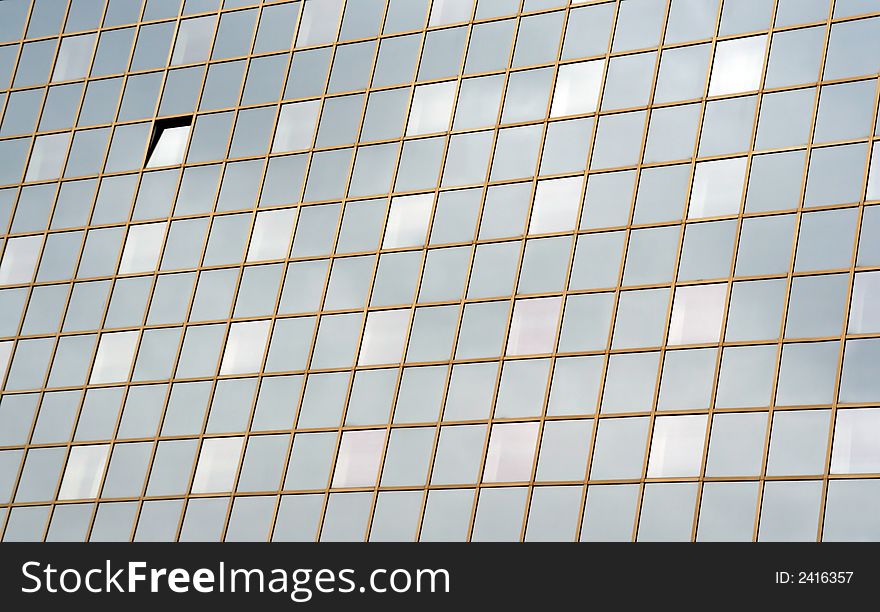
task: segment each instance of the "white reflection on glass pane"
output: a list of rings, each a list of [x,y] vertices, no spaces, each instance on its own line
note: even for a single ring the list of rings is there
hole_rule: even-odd
[[[469,20],[473,6],[473,0],[434,0],[429,20],[429,27],[433,26],[449,24]]]
[[[279,210],[267,211],[258,213],[256,219],[247,255],[247,261],[256,261],[284,258],[289,251],[292,229],[296,217],[297,209]]]
[[[232,324],[230,330],[220,370],[220,374],[231,374],[260,371],[267,336],[269,331],[270,321],[265,320]]]
[[[738,212],[742,195],[746,164],[746,157],[700,163],[696,165],[691,196],[688,212],[688,219],[734,214]]]
[[[93,445],[72,447],[64,474],[58,499],[78,499],[93,498],[97,496],[108,454],[109,445]]]
[[[309,148],[312,144],[321,101],[315,100],[293,104],[282,105],[271,153],[301,150]]]
[[[849,333],[872,333],[880,331],[880,281],[880,272],[875,272],[856,273],[849,322]]]
[[[359,365],[390,363],[400,363],[408,329],[409,310],[394,310],[369,313],[363,339],[361,351],[358,360]]]
[[[138,333],[137,331],[129,331],[102,335],[100,341],[90,379],[90,383],[98,383],[122,381],[127,380],[135,349]]]
[[[595,112],[598,104],[598,99],[602,76],[603,60],[564,65],[559,68],[551,109],[551,117],[588,113]]]
[[[706,433],[706,415],[691,415],[689,416],[659,417],[655,420],[647,476],[653,477],[699,476],[702,455],[702,451]]]
[[[92,49],[94,45],[95,34],[64,38],[59,51],[52,77],[53,82],[77,79],[86,76],[90,63]]]
[[[182,161],[191,126],[187,125],[183,126],[165,128],[161,133],[147,163],[147,167],[155,167],[180,164]]]
[[[869,176],[866,199],[869,200],[875,200],[880,199],[880,142],[876,142],[873,147],[871,157],[871,161],[869,171]]]
[[[342,0],[312,0],[305,2],[297,36],[296,46],[299,47],[331,42],[335,40],[341,14]]]
[[[9,341],[5,342],[0,342],[0,372],[5,373],[11,356],[14,341]]]
[[[880,408],[871,408],[867,409],[842,410],[837,413],[836,425],[834,435],[831,465],[831,473],[873,473],[880,472]]]
[[[483,478],[483,482],[510,482],[527,481],[531,479],[531,475],[539,424],[535,422],[528,423],[515,423],[495,424],[492,429]]]
[[[156,270],[165,234],[165,222],[133,226],[130,229],[125,244],[119,269],[120,274]]]
[[[766,44],[766,36],[756,36],[718,43],[713,64],[709,90],[709,96],[756,90],[760,85],[761,75]]]
[[[242,447],[243,437],[233,437],[231,438],[218,438],[205,440],[202,446],[197,468],[192,487],[192,493],[226,492],[232,489]]]
[[[30,181],[57,178],[61,175],[62,166],[66,156],[70,134],[64,133],[36,137],[26,175],[24,181]]]
[[[383,241],[383,248],[390,248],[418,246],[424,245],[434,197],[430,193],[411,196],[393,198]]]
[[[676,289],[670,326],[668,344],[684,344],[710,342],[718,342],[721,325],[724,314],[724,305],[727,288],[725,283],[680,287]]]
[[[194,19],[188,19],[181,22],[178,31],[171,63],[173,65],[192,63],[207,59],[211,44],[211,39],[213,34],[215,17],[203,17]]]
[[[572,177],[539,182],[536,191],[529,229],[529,234],[569,231],[575,228],[580,195],[581,183],[580,177]]]
[[[28,236],[8,239],[0,268],[0,285],[22,283],[31,281],[40,252],[42,241],[42,236]]]
[[[556,339],[556,333],[560,310],[561,298],[556,297],[525,300],[518,300],[515,305],[506,354],[511,355],[519,355],[545,353],[552,352]]]
[[[416,88],[412,103],[406,132],[407,136],[447,131],[455,98],[456,84],[455,80],[446,82],[420,86]]]
[[[348,431],[343,434],[338,454],[332,483],[332,487],[348,487],[375,486],[385,438],[385,429],[365,431]]]

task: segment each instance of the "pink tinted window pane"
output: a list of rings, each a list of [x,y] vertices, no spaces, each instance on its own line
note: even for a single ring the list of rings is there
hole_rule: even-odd
[[[375,486],[385,435],[385,430],[370,430],[368,431],[347,431],[343,435],[337,459],[332,483],[332,487],[344,487]]]
[[[487,482],[514,482],[531,480],[531,475],[539,424],[535,422],[529,423],[517,423],[495,424],[492,429],[483,480]]]
[[[509,355],[521,355],[545,353],[550,353],[555,345],[561,298],[555,297],[516,301],[506,352]]]
[[[727,288],[725,283],[717,284],[682,287],[676,289],[669,334],[668,344],[686,344],[718,341],[724,312],[724,305]]]

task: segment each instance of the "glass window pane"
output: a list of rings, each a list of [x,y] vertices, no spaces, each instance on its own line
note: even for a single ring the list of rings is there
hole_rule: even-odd
[[[456,85],[454,81],[445,82],[416,87],[409,116],[406,133],[407,136],[447,131],[454,101]]]
[[[570,10],[567,25],[563,42],[562,59],[570,59],[578,57],[585,57],[604,54],[607,48],[612,26],[614,7],[606,2],[595,6],[576,7]]]
[[[688,214],[688,219],[734,214],[739,210],[746,167],[746,158],[734,158],[718,161],[701,163],[696,165]]]
[[[706,431],[706,415],[692,415],[691,416],[659,417],[655,419],[647,473],[647,477],[699,476]]]
[[[642,475],[649,417],[629,417],[631,418],[600,419],[590,471],[590,479],[597,480],[631,478],[638,478]]]
[[[133,331],[107,334],[101,336],[89,383],[101,383],[127,380],[134,353],[138,333]]]
[[[544,298],[531,300],[518,300],[515,305],[510,330],[510,334],[507,345],[506,354],[511,355],[520,355],[552,352],[556,339],[556,333],[561,303],[561,298]]]
[[[714,342],[718,341],[724,316],[724,308],[727,290],[726,284],[718,284],[683,287],[678,287],[675,292],[669,334],[667,342],[671,344],[684,344]]]
[[[721,18],[720,34],[729,34],[759,30],[769,28],[774,4],[772,0],[728,0],[723,7]]]
[[[269,331],[270,321],[266,320],[232,324],[230,328],[220,368],[220,374],[232,374],[258,371],[262,362],[266,341]]]
[[[619,301],[616,317],[612,342],[612,348],[629,348],[647,346],[657,346],[661,344],[666,318],[666,314],[669,291],[665,289],[649,289],[647,290],[629,291],[622,294]]]
[[[66,466],[59,493],[59,499],[81,499],[97,497],[109,451],[109,445],[95,445],[91,446],[76,446],[72,448]]]
[[[483,478],[487,482],[503,482],[526,481],[531,479],[532,469],[538,432],[538,422],[524,423],[497,424],[492,427]]]
[[[761,505],[758,541],[815,541],[817,534],[821,492],[821,481],[781,481],[765,483]]]
[[[823,541],[871,541],[876,539],[878,531],[876,515],[870,510],[876,506],[878,494],[875,480],[841,480],[829,483],[823,530]]]
[[[869,409],[842,410],[838,411],[836,421],[832,448],[831,473],[842,474],[872,473],[876,472],[880,463],[880,454],[874,441],[878,433],[880,409],[868,408]]]
[[[540,450],[536,476],[536,480],[557,481],[573,480],[579,481],[584,479],[590,440],[593,429],[593,420],[573,420],[571,421],[551,421],[545,422],[542,434]]]
[[[640,493],[638,485],[592,485],[588,487],[581,533],[581,541],[631,541],[633,536],[633,529]]]
[[[472,541],[519,541],[525,507],[527,499],[527,489],[522,487],[512,488],[502,488],[484,489],[480,491],[476,514]]]
[[[431,195],[414,195],[416,196],[399,197],[392,200],[383,241],[382,248],[390,248],[419,246],[425,244],[425,236],[430,218],[433,201]]]
[[[880,31],[880,19],[872,18],[834,24],[831,28],[824,74],[824,79],[835,79],[859,75],[874,73],[878,71],[878,63],[876,59],[880,50],[880,43],[877,36]]]
[[[758,483],[744,482],[732,483],[708,483],[704,485],[700,505],[697,535],[697,541],[752,541],[755,520],[754,516],[757,503]]]
[[[35,139],[33,148],[24,181],[32,181],[56,178],[60,177],[64,162],[66,152],[70,139],[70,134],[56,134],[52,135],[40,136]]]
[[[602,413],[647,411],[653,403],[654,391],[656,387],[659,353],[655,352],[620,354],[611,356],[608,363],[602,400]]]
[[[622,51],[656,46],[659,42],[662,28],[663,16],[666,6],[662,0],[623,0],[618,11],[617,22],[611,51]]]
[[[709,38],[714,34],[717,11],[717,0],[674,0],[671,4],[666,28],[665,43],[672,43]]]
[[[483,455],[483,446],[486,435],[486,425],[464,425],[441,428],[431,479],[432,484],[472,483],[477,481],[479,465]]]
[[[717,353],[713,348],[669,351],[665,355],[662,373],[660,395],[658,401],[658,409],[665,410],[679,409],[708,408],[711,397],[717,357]]]
[[[844,354],[843,370],[841,378],[840,401],[845,402],[868,402],[877,401],[880,394],[876,378],[872,373],[873,365],[880,354],[880,343],[873,339],[847,341]]]
[[[602,102],[602,109],[629,108],[647,105],[656,61],[656,53],[643,53],[610,58],[608,66]]]
[[[371,486],[375,484],[384,446],[385,430],[366,430],[364,431],[348,431],[343,434],[335,466],[332,487],[350,487]]]
[[[137,225],[130,228],[125,244],[119,269],[120,273],[144,272],[156,269],[161,251],[165,234],[165,224],[158,223],[154,224]]]
[[[709,449],[706,467],[706,476],[750,476],[759,474],[764,454],[765,434],[768,422],[766,412],[757,412],[753,413],[720,413],[713,416],[711,433],[709,439]]]
[[[358,365],[366,365],[388,363],[396,363],[402,361],[402,354],[406,340],[407,325],[410,315],[408,310],[395,310],[369,313],[363,335],[362,347],[358,359]]]
[[[196,470],[192,487],[193,493],[200,493],[229,491],[232,487],[241,452],[243,439],[238,437],[218,438],[207,439],[203,443]]]
[[[856,144],[815,149],[811,154],[806,191],[804,202],[805,206],[819,206],[831,204],[857,202],[862,196],[862,184],[866,154],[866,144]]]
[[[872,333],[880,330],[880,317],[875,307],[880,301],[880,275],[876,272],[856,273],[852,294],[850,311],[847,330],[851,333]]]
[[[823,471],[825,463],[829,423],[829,410],[812,410],[810,411],[779,411],[774,415],[772,427],[767,467],[767,475],[817,474]]]
[[[718,44],[714,57],[709,89],[709,95],[716,95],[729,94],[758,89],[760,81],[766,44],[766,36],[757,36],[725,41]]]
[[[597,108],[599,91],[602,74],[602,62],[597,61],[561,65],[558,71],[550,114],[551,117],[556,117],[594,112]]]
[[[652,483],[645,486],[637,536],[637,541],[690,541],[697,490],[697,483]]]

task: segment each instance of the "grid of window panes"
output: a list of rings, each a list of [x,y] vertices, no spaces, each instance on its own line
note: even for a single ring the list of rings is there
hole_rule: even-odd
[[[0,5],[0,527],[3,540],[799,540],[880,539],[880,403],[880,128],[877,117],[880,58],[880,2],[874,0],[313,0],[4,0]]]

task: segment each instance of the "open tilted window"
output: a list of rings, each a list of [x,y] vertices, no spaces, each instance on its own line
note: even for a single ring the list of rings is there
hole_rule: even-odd
[[[147,154],[147,168],[180,164],[182,162],[191,128],[192,116],[179,117],[157,119],[154,124],[152,136]]]

